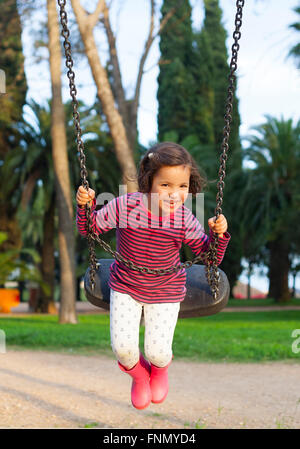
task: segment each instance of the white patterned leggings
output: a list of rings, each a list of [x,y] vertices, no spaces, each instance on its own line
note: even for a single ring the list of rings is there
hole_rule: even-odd
[[[166,303],[148,304],[137,301],[127,294],[117,292],[112,289],[110,291],[110,327],[111,343],[112,349],[120,363],[128,369],[131,369],[138,362],[140,354],[139,347],[139,334],[142,311],[144,310],[145,333],[144,344],[145,356],[151,363],[159,367],[165,366],[172,360],[172,342],[180,307],[180,303]]]

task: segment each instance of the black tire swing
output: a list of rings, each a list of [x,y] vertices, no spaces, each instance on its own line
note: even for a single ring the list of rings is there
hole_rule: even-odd
[[[115,251],[95,233],[91,229],[91,207],[86,204],[87,230],[87,236],[89,249],[90,265],[84,276],[84,286],[87,299],[94,306],[109,310],[110,300],[110,289],[108,285],[110,266],[114,259],[96,259],[95,246],[95,240],[99,243],[101,247],[112,255],[115,259],[134,270],[160,275],[177,271],[183,268],[187,268],[186,295],[180,306],[179,318],[186,318],[212,315],[223,309],[228,301],[230,290],[229,282],[225,273],[217,267],[217,255],[218,237],[214,233],[214,238],[207,252],[198,256],[192,261],[188,261],[166,269],[150,269],[146,267],[137,266],[132,262],[126,259],[119,253]],[[233,96],[235,88],[237,61],[239,46],[238,42],[241,36],[242,15],[244,0],[236,0],[235,30],[233,36],[232,54],[230,64],[229,83],[225,108],[223,135],[221,149],[218,188],[215,212],[216,220],[222,212],[223,193],[226,163],[228,157],[230,126],[232,120]],[[65,10],[66,0],[58,0],[66,60],[66,65],[68,69],[67,75],[69,80],[70,94],[72,99],[74,124],[76,131],[76,140],[80,163],[82,185],[88,192],[89,186],[85,161],[84,146],[81,136],[80,118],[78,111],[77,90],[75,84],[75,74],[72,69],[73,63],[69,38],[70,34],[67,23],[67,14]],[[205,265],[194,265],[201,260]]]

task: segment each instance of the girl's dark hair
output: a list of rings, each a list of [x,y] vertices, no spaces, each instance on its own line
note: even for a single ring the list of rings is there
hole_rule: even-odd
[[[184,165],[190,168],[190,172],[189,193],[195,194],[202,191],[202,190],[206,184],[206,180],[204,176],[199,173],[199,170],[195,161],[188,151],[181,145],[171,142],[164,142],[155,145],[147,151],[140,163],[138,175],[138,183],[139,191],[143,193],[149,193],[151,190],[153,178],[156,172],[163,166],[171,166]]]

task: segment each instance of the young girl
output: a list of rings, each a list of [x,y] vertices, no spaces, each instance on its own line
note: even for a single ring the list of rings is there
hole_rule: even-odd
[[[200,191],[203,183],[195,162],[186,149],[179,145],[169,142],[165,142],[156,145],[147,151],[140,164],[138,176],[139,191],[120,196],[107,203],[102,209],[96,211],[95,192],[90,188],[88,193],[83,187],[79,187],[76,198],[78,206],[77,213],[77,226],[80,233],[86,237],[86,221],[84,204],[92,202],[92,215],[93,230],[97,233],[102,234],[116,227],[117,250],[122,256],[140,266],[156,269],[164,269],[180,264],[179,251],[183,243],[189,245],[196,255],[207,251],[213,232],[219,235],[218,252],[218,265],[222,261],[230,236],[227,230],[227,219],[221,214],[215,223],[215,217],[208,219],[210,232],[208,237],[200,223],[188,208],[184,205],[189,193],[194,195]],[[181,302],[186,294],[186,274],[185,269],[162,275],[157,275],[134,270],[115,260],[110,267],[110,324],[111,346],[118,360],[119,368],[133,378],[131,396],[133,406],[139,409],[145,409],[151,402],[160,403],[166,398],[168,391],[168,368],[172,360],[172,342]],[[145,333],[144,348],[147,361],[139,350],[139,330],[142,311],[144,311]]]

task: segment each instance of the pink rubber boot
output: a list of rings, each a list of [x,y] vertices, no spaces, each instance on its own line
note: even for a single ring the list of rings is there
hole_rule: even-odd
[[[169,388],[168,377],[168,367],[170,366],[171,362],[167,366],[163,367],[158,367],[152,364],[151,365],[151,369],[150,384],[152,395],[152,403],[159,403],[163,402],[166,398],[168,393]]]
[[[128,370],[118,361],[118,365],[122,371],[130,375],[133,379],[131,391],[131,398],[132,404],[135,408],[139,409],[143,409],[149,406],[151,399],[151,392],[149,380],[150,380],[150,366],[148,362],[144,358],[142,354],[140,354],[140,358],[138,363],[132,368]]]

